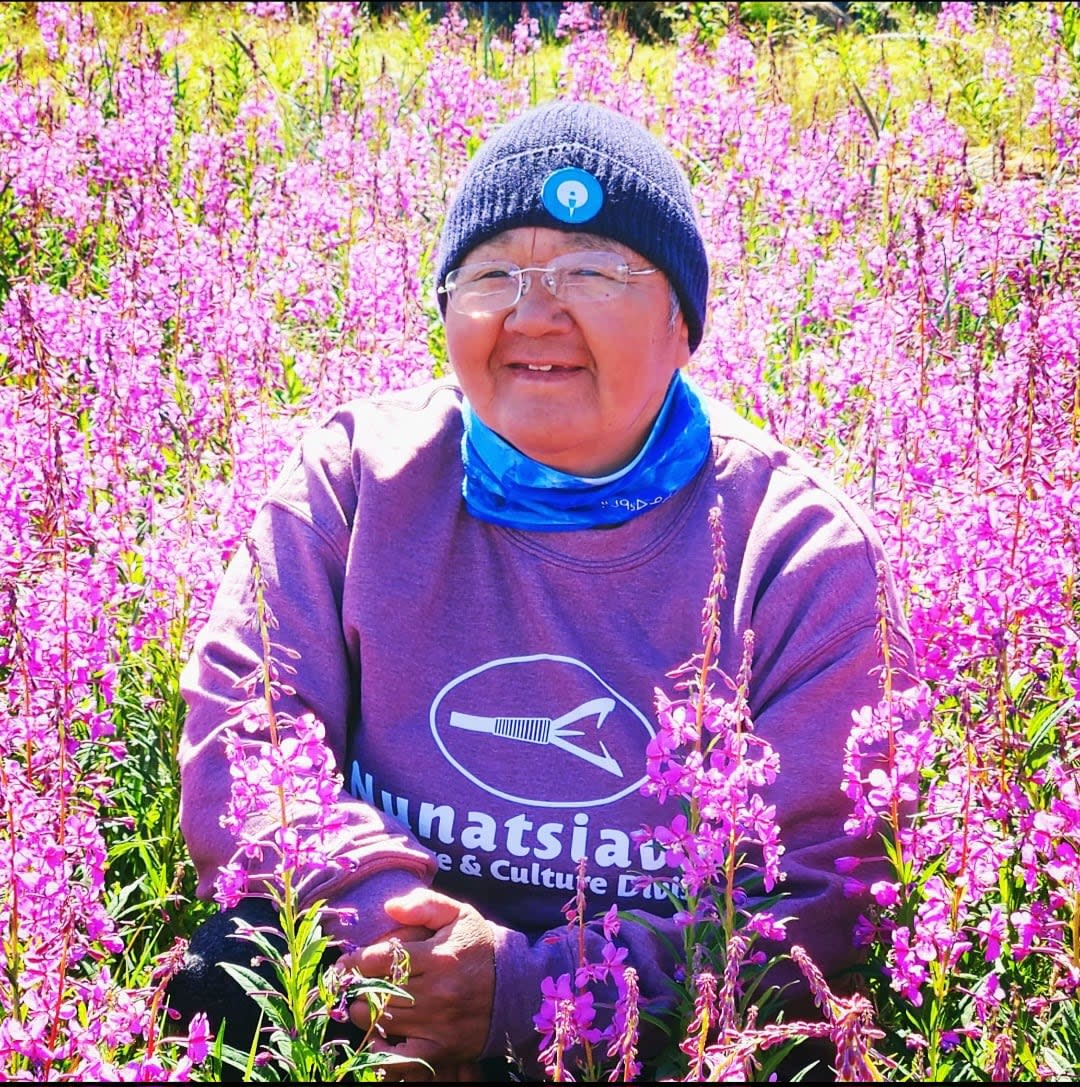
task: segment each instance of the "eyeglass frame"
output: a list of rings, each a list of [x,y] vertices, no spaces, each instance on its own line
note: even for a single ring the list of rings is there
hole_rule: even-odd
[[[557,277],[562,269],[554,264],[521,267],[510,261],[480,261],[472,265],[461,265],[448,272],[442,284],[438,286],[437,293],[446,295],[450,307],[463,316],[474,317],[492,315],[514,309],[532,286],[532,273],[542,273],[540,280],[551,296],[565,305],[575,305],[575,299],[560,298],[558,293],[559,285]],[[485,266],[500,267],[517,280],[517,292],[513,301],[493,308],[470,311],[460,309],[454,304],[455,284],[450,280],[463,270]],[[646,275],[661,271],[658,267],[650,266],[638,269],[631,268],[625,256],[612,250],[584,249],[581,254],[607,253],[618,258],[622,262],[612,268],[624,278],[610,281],[621,289],[607,299],[594,299],[593,303],[611,301],[620,296],[632,276]],[[555,259],[560,261],[574,258],[579,252],[571,252]]]

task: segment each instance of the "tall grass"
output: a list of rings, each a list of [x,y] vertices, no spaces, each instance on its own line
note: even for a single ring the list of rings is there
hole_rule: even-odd
[[[1067,4],[947,5],[935,16],[892,5],[897,24],[885,32],[826,32],[804,19],[735,25],[691,4],[671,45],[643,45],[569,4],[560,37],[544,42],[527,22],[503,38],[452,13],[437,26],[415,11],[372,22],[349,5],[52,4],[0,7],[0,512],[0,1075],[33,1079],[199,1076],[182,1043],[163,1038],[161,958],[205,916],[177,822],[178,670],[259,499],[304,425],[340,399],[421,382],[446,364],[431,282],[434,241],[446,201],[471,152],[506,117],[557,92],[615,104],[665,136],[692,176],[714,269],[707,335],[691,366],[697,380],[818,462],[872,512],[897,570],[930,696],[898,725],[888,704],[862,722],[852,744],[894,730],[894,788],[910,788],[920,812],[912,826],[888,826],[888,810],[852,776],[853,828],[885,833],[894,850],[895,880],[872,888],[876,904],[860,935],[868,948],[867,989],[893,1079],[1058,1078],[1080,1069],[1080,816],[1077,688],[1080,437],[1080,185],[1080,16]]]

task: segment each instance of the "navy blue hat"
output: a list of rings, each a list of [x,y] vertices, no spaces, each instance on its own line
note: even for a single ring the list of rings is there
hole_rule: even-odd
[[[691,352],[702,338],[708,287],[708,264],[688,181],[672,155],[651,133],[623,115],[597,105],[580,102],[553,102],[531,109],[502,127],[484,143],[469,165],[447,213],[440,242],[436,268],[437,284],[477,245],[499,233],[517,227],[534,226],[589,233],[617,240],[662,270],[677,293],[688,328]],[[438,295],[444,313],[447,297]]]

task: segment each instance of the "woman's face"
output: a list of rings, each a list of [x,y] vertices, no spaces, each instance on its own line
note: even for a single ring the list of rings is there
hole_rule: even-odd
[[[564,472],[591,477],[606,475],[628,463],[642,447],[662,403],[673,373],[689,360],[688,332],[681,313],[672,324],[670,294],[667,279],[660,273],[631,277],[619,295],[607,301],[579,303],[554,298],[533,273],[532,286],[512,309],[471,317],[446,308],[446,332],[449,358],[464,393],[482,421],[525,455]],[[468,252],[462,266],[493,260],[509,261],[521,267],[545,266],[553,259],[575,251],[604,249],[620,253],[632,269],[650,267],[645,258],[615,242],[547,228],[509,229]]]

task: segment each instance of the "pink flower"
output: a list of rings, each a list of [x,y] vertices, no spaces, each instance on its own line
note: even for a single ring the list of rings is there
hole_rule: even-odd
[[[895,905],[900,899],[900,887],[898,883],[884,880],[879,880],[870,885],[871,894],[880,907],[889,907]]]
[[[1006,934],[1006,922],[1003,910],[1000,906],[995,904],[992,908],[989,916],[983,920],[976,926],[976,930],[983,936],[986,948],[985,953],[986,962],[994,962],[1001,954],[1001,944]]]
[[[222,909],[228,909],[235,906],[248,891],[248,879],[246,871],[237,861],[221,868],[215,882],[215,900]]]
[[[207,1016],[202,1012],[197,1012],[190,1021],[187,1038],[187,1055],[194,1064],[199,1064],[203,1062],[208,1054],[211,1035]]]
[[[535,1029],[543,1036],[539,1048],[547,1049],[555,1038],[556,1027],[561,1024],[568,1030],[572,1031],[574,1040],[579,1038],[594,1042],[600,1039],[602,1031],[590,1029],[596,1014],[593,995],[590,991],[574,992],[569,973],[560,975],[558,979],[544,978],[541,983],[542,1004],[539,1011],[533,1018]]]

